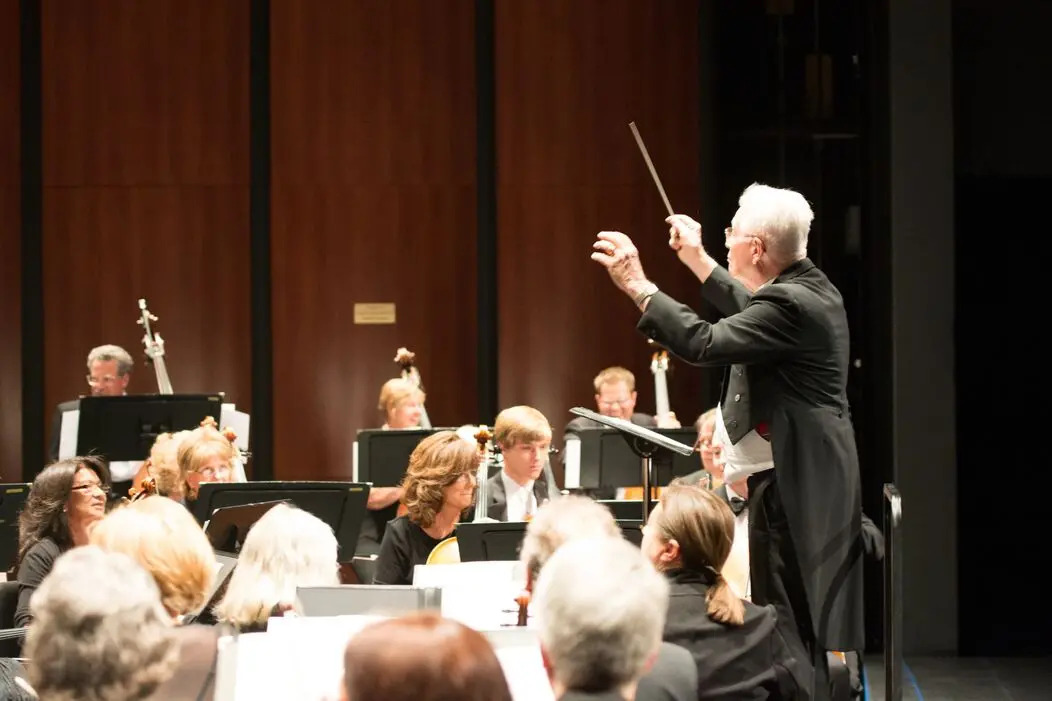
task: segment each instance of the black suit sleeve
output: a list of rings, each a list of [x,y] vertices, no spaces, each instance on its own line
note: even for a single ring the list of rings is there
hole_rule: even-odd
[[[752,293],[741,283],[732,277],[724,267],[717,267],[702,285],[702,292],[703,298],[714,306],[726,317],[741,312],[752,298]]]
[[[404,585],[411,584],[410,547],[405,529],[398,526],[403,525],[393,521],[386,529],[381,544],[373,580],[373,584]]]
[[[801,316],[796,303],[782,285],[773,284],[759,290],[743,311],[712,324],[702,319],[688,307],[659,292],[652,297],[638,325],[639,330],[685,361],[696,365],[709,366],[722,366],[736,363],[751,364],[767,363],[779,360],[789,353],[798,352],[799,327]]]

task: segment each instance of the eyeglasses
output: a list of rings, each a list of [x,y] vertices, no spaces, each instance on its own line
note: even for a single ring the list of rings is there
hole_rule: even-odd
[[[727,227],[724,232],[725,234],[725,245],[727,249],[730,249],[734,244],[747,241],[755,240],[759,241],[761,245],[765,245],[762,238],[756,235],[750,234],[743,234],[735,233],[732,227]]]
[[[599,400],[598,403],[601,406],[613,407],[616,406],[627,406],[632,402],[632,398],[623,398],[625,399],[611,400]]]
[[[227,465],[223,465],[216,468],[208,467],[194,471],[198,474],[206,481],[214,481],[218,476],[227,477],[231,472],[231,467]]]
[[[96,378],[88,374],[85,378],[89,386],[95,387],[93,386],[107,385],[115,382],[120,378],[110,375],[108,375],[101,378]]]
[[[104,492],[106,491],[104,485],[100,482],[92,482],[73,486],[72,486],[71,490],[83,493],[88,493],[96,490]]]

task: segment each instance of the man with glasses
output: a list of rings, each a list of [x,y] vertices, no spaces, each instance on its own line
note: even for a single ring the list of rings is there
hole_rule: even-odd
[[[634,424],[648,428],[678,428],[680,424],[672,411],[666,416],[655,416],[635,411],[636,400],[635,379],[633,373],[625,368],[616,366],[603,369],[593,381],[597,411],[603,415],[630,421]],[[574,433],[580,430],[605,427],[601,424],[585,417],[577,417],[568,423],[565,429],[565,433]]]
[[[92,349],[88,355],[86,380],[92,396],[120,396],[126,394],[134,363],[130,354],[118,345],[106,344]],[[58,460],[62,419],[64,412],[79,409],[79,399],[58,404],[54,413],[51,428],[49,451],[49,461]]]
[[[806,255],[808,233],[814,216],[809,203],[797,192],[754,184],[744,190],[731,226],[723,233],[729,267],[723,269],[704,249],[700,224],[683,215],[669,216],[670,246],[702,284],[702,293],[725,317],[713,324],[661,292],[644,274],[635,245],[621,232],[600,232],[590,257],[605,267],[614,282],[643,313],[638,329],[681,358],[696,365],[725,367],[722,396],[715,423],[714,438],[722,447],[726,482],[748,479],[750,575],[753,602],[776,606],[779,624],[797,659],[811,663],[813,672],[797,682],[813,699],[830,698],[826,651],[863,649],[861,501],[857,453],[846,393],[849,359],[848,324],[841,294]]]

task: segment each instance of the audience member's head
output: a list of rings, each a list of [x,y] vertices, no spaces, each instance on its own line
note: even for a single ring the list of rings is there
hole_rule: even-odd
[[[660,502],[653,510],[644,529],[642,550],[658,570],[666,572],[681,569],[700,574],[708,586],[707,596],[709,617],[718,622],[738,626],[744,621],[744,606],[721,573],[732,547],[735,529],[733,512],[719,496],[695,485],[673,483],[665,489]]]
[[[24,508],[19,517],[19,547],[17,560],[19,564],[30,549],[45,538],[51,538],[61,550],[86,543],[91,528],[104,516],[110,484],[109,469],[101,459],[91,456],[83,456],[58,461],[48,466],[35,477]]]
[[[527,526],[520,552],[520,560],[526,568],[528,586],[535,582],[544,565],[559,548],[567,542],[583,539],[605,537],[621,537],[621,532],[609,509],[588,497],[570,495],[542,505]]]
[[[185,475],[188,499],[196,499],[200,484],[208,482],[234,482],[236,473],[236,462],[241,456],[236,444],[236,437],[228,431],[220,431],[213,420],[206,420],[200,427],[190,432],[180,443],[177,453],[177,460],[180,476]]]
[[[378,408],[385,420],[385,428],[394,429],[417,428],[420,424],[426,395],[414,384],[407,379],[399,378],[391,378],[382,386],[379,398]]]
[[[121,552],[131,557],[152,575],[161,593],[162,602],[171,616],[181,616],[199,609],[204,603],[215,577],[215,559],[214,552],[202,530],[186,508],[172,500],[159,496],[151,496],[115,509],[94,528],[90,542],[108,551]]]
[[[541,412],[530,406],[514,406],[501,411],[497,417],[494,428],[494,440],[501,450],[504,463],[504,472],[518,484],[523,485],[539,478],[547,462],[552,438],[552,430],[550,424]]]
[[[96,347],[91,350],[87,358],[87,364],[88,374],[86,378],[93,396],[119,396],[125,394],[129,381],[134,362],[129,353],[119,346],[109,344]]]
[[[157,587],[152,577],[125,554],[106,552],[92,545],[73,549],[58,558],[53,569],[34,594],[30,604],[34,620],[27,633],[25,652],[30,659],[29,678],[41,701],[125,701],[149,698],[173,673],[178,661],[178,647],[171,620],[163,608]]]
[[[352,701],[511,701],[511,695],[501,667],[491,646],[482,634],[458,622],[443,618],[434,613],[419,613],[379,622],[366,627],[350,640],[345,653],[344,700]]]
[[[185,439],[191,435],[191,431],[186,430],[173,433],[163,433],[158,436],[151,449],[149,470],[150,476],[154,478],[158,494],[177,501],[185,501],[187,494],[187,474],[180,469],[178,458],[179,449]]]
[[[632,372],[625,368],[616,366],[604,369],[594,378],[595,399],[599,413],[608,416],[630,420],[634,412],[637,395],[635,389],[635,378]]]
[[[656,657],[661,642],[668,603],[668,584],[636,547],[619,536],[569,541],[558,549],[542,569],[534,591],[533,604],[539,623],[539,634],[544,662],[557,698],[567,691],[590,692],[616,692],[633,699],[636,684]]]
[[[294,607],[297,587],[339,585],[338,545],[331,528],[312,514],[292,506],[277,504],[255,523],[246,537],[225,594],[215,611],[218,620],[229,623],[243,630],[264,628],[271,615],[278,615]]]
[[[447,430],[434,433],[421,441],[411,454],[403,483],[404,499],[409,519],[423,528],[427,528],[435,524],[435,517],[445,508],[461,512],[471,506],[474,500],[479,459],[478,445],[463,438],[454,431]]]

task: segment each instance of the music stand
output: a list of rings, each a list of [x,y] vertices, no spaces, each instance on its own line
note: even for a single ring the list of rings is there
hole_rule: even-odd
[[[31,483],[13,483],[0,485],[0,571],[6,571],[12,567],[18,551],[19,532],[18,519],[30,492]]]
[[[458,524],[456,531],[456,536],[459,549],[461,562],[494,561],[518,561],[528,522],[474,522]],[[643,522],[637,519],[615,519],[625,539],[637,546],[641,543]]]
[[[398,487],[404,477],[410,456],[420,442],[425,438],[442,429],[360,429],[356,436],[357,451],[355,480],[370,483],[376,487]],[[366,537],[375,537],[377,542],[381,542],[388,522],[397,516],[398,504],[394,503],[382,509],[368,512],[367,517],[372,520],[366,531]]]
[[[224,394],[126,395],[113,397],[89,396],[79,399],[79,415],[76,453],[80,455],[99,454],[109,462],[140,461],[147,459],[157,436],[162,433],[196,429],[208,415],[219,420]]]
[[[636,425],[622,419],[606,416],[582,407],[576,407],[569,410],[573,415],[585,417],[607,426],[621,431],[622,436],[641,461],[643,494],[642,505],[642,522],[646,524],[652,505],[651,485],[652,481],[652,459],[661,449],[684,455],[693,454],[693,447],[678,442],[651,430]]]
[[[629,487],[639,484],[639,466],[637,453],[621,438],[621,431],[604,427],[582,429],[576,432],[580,447],[579,474],[579,483],[582,488],[595,489],[598,494],[607,495],[610,489],[618,487]],[[698,463],[695,454],[686,455],[674,454],[669,451],[661,451],[653,457],[652,482],[655,486],[663,486],[676,477],[687,475],[698,470]],[[651,430],[677,442],[693,444],[697,437],[694,427],[680,428],[659,428]]]
[[[251,527],[266,513],[277,504],[284,503],[292,503],[287,500],[274,500],[276,501],[263,502],[216,508],[205,524],[204,531],[214,550],[232,553],[238,553]]]
[[[370,486],[366,484],[350,482],[296,481],[262,481],[242,483],[201,483],[197,499],[191,504],[191,510],[198,522],[202,524],[211,518],[214,511],[222,507],[241,506],[266,502],[285,501],[313,514],[331,527],[337,539],[341,554],[346,556],[344,561],[350,561],[353,556],[362,522],[366,514],[366,507]]]

